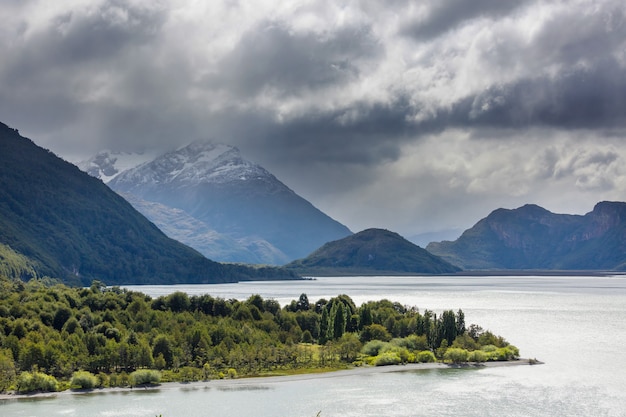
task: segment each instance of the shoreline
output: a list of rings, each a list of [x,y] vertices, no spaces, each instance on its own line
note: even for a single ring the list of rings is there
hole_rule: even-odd
[[[187,389],[204,389],[214,387],[218,389],[224,389],[240,387],[248,385],[252,386],[308,380],[345,377],[364,374],[400,372],[418,370],[441,369],[477,369],[525,365],[529,366],[543,364],[543,362],[529,359],[519,359],[512,361],[504,361],[486,362],[478,364],[473,363],[455,364],[445,364],[440,362],[430,363],[412,363],[401,365],[373,366],[365,366],[342,370],[318,373],[309,373],[293,375],[246,377],[231,379],[216,379],[203,381],[183,382],[167,382],[152,386],[99,388],[88,390],[68,390],[57,392],[40,392],[28,394],[8,393],[0,394],[0,403],[9,400],[20,400],[56,398],[72,395],[103,395],[115,393],[131,393],[135,391],[164,391],[182,388]]]

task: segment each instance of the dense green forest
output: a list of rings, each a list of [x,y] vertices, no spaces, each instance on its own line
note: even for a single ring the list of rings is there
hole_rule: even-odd
[[[255,295],[244,301],[221,299],[209,295],[193,296],[180,292],[156,298],[95,282],[90,288],[74,288],[35,279],[26,282],[0,277],[0,391],[54,391],[63,389],[126,386],[169,381],[185,381],[320,371],[351,366],[441,361],[458,362],[517,359],[519,351],[504,339],[475,325],[466,326],[463,311],[444,311],[438,315],[428,310],[423,311],[387,300],[371,301],[358,306],[346,295],[310,302],[305,294],[282,307],[274,300]]]

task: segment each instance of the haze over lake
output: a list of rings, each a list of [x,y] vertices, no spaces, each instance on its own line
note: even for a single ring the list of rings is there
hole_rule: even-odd
[[[522,357],[542,359],[545,365],[474,369],[450,369],[352,375],[286,382],[271,380],[220,388],[214,381],[194,388],[181,384],[168,389],[139,391],[105,395],[65,395],[50,399],[10,401],[0,402],[0,414],[12,416],[155,416],[293,416],[344,416],[626,416],[626,369],[622,351],[626,341],[626,279],[622,276],[598,277],[521,277],[370,277],[322,278],[312,281],[286,282],[252,282],[236,284],[210,285],[128,287],[155,296],[183,290],[191,294],[209,293],[218,297],[244,299],[253,294],[275,299],[283,305],[305,292],[311,301],[347,293],[356,303],[384,298],[440,313],[445,309],[464,309],[467,324],[476,323],[502,336],[519,348]]]

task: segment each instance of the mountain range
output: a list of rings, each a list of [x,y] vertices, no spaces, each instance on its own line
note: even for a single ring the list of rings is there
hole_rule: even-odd
[[[105,180],[110,187],[125,197],[141,212],[171,237],[193,247],[211,259],[230,262],[281,264],[306,256],[323,244],[353,234],[348,228],[328,216],[298,195],[261,166],[243,158],[237,148],[222,144],[196,142],[189,145],[146,161],[144,154],[136,157],[136,166],[128,167],[129,156],[104,152],[79,165],[84,170]],[[118,167],[125,164],[125,170]]]
[[[204,283],[231,282],[254,279],[289,279],[298,278],[297,274],[278,268],[255,268],[239,265],[226,265],[211,261],[193,249],[168,237],[136,210],[124,199],[100,181],[20,135],[18,131],[0,123],[0,233],[0,258],[3,273],[24,278],[46,275],[76,285],[89,285],[92,280],[100,280],[110,285],[137,283]]]
[[[456,241],[431,242],[426,248],[430,252],[464,269],[536,269],[559,270],[595,270],[622,271],[626,270],[626,202],[604,202],[595,205],[594,210],[584,215],[556,214],[536,205],[529,204],[516,209],[497,209],[468,229]]]
[[[387,230],[371,228],[336,241],[327,243],[307,257],[290,263],[285,267],[296,270],[299,274],[314,275],[399,274],[441,274],[459,272],[459,268],[447,262],[405,239],[398,234]]]

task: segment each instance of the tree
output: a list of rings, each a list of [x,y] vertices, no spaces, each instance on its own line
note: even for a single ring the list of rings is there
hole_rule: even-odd
[[[361,330],[365,327],[371,325],[373,322],[372,313],[369,304],[363,304],[359,310],[359,330]]]
[[[319,340],[320,344],[323,344],[333,337],[329,337],[330,320],[329,319],[328,311],[325,307],[322,310],[320,322],[320,333]]]
[[[390,341],[392,337],[385,327],[379,324],[372,324],[372,325],[365,327],[361,333],[361,337],[360,338],[361,342],[366,342],[372,340]]]
[[[299,298],[298,302],[296,303],[296,307],[297,311],[307,311],[310,309],[310,305],[308,297],[305,293],[302,293]]]
[[[334,313],[331,309],[332,326],[333,332],[332,339],[337,339],[343,336],[346,326],[346,314],[343,303],[336,303],[333,307]]]
[[[187,294],[181,291],[177,291],[167,296],[167,305],[171,311],[176,312],[180,312],[189,310],[191,303],[189,298]]]
[[[62,331],[63,327],[66,322],[72,315],[72,313],[70,309],[66,307],[60,307],[56,312],[53,319],[52,325],[55,330]]]
[[[455,314],[452,310],[448,310],[443,312],[441,319],[439,339],[444,339],[448,342],[448,346],[452,344],[457,335],[457,331],[456,318]]]
[[[460,309],[459,309],[456,316],[456,332],[457,336],[462,335],[466,333],[466,329],[464,312]]]
[[[173,352],[172,345],[168,337],[161,334],[156,337],[153,345],[152,356],[157,358],[161,355],[165,362],[167,367],[171,367],[173,363]]]
[[[13,382],[16,376],[16,371],[14,362],[11,356],[10,351],[0,351],[0,392],[2,392],[9,388]]]

